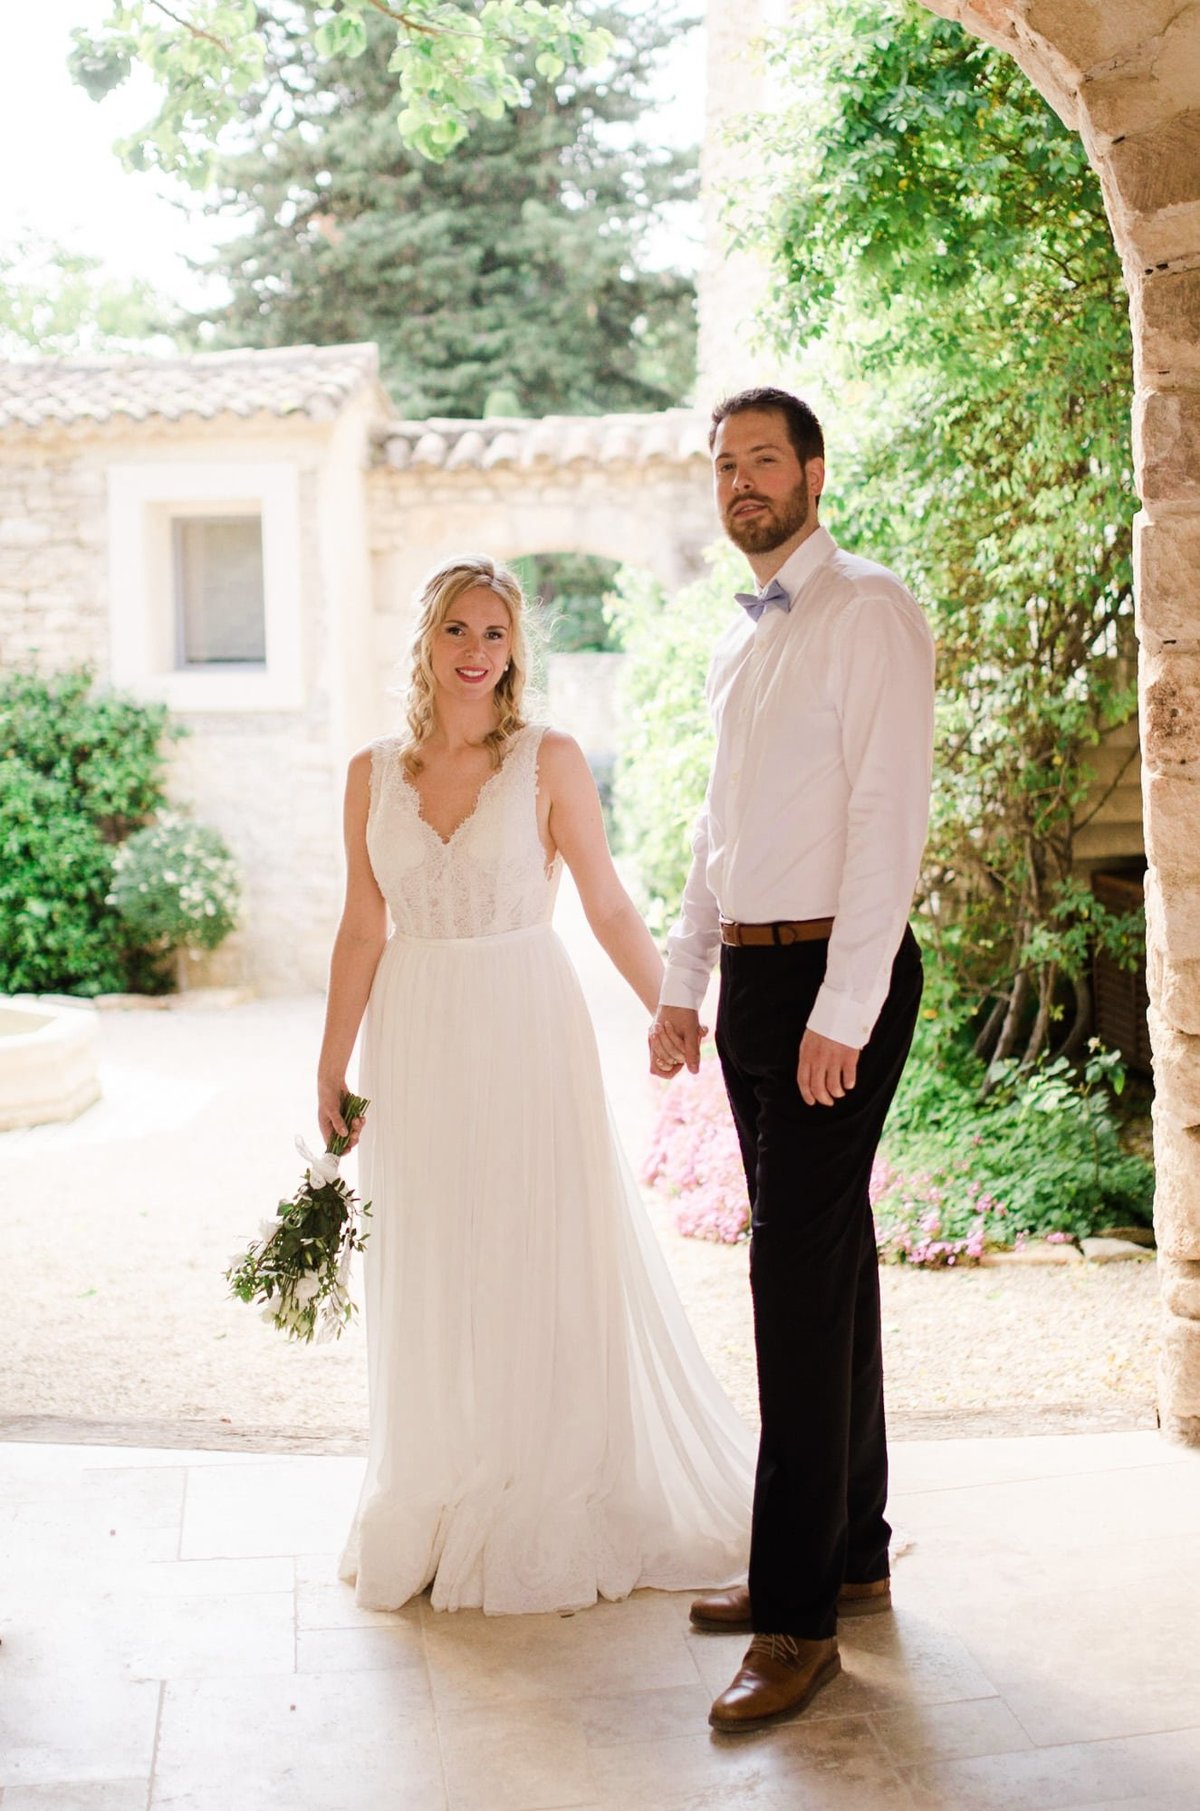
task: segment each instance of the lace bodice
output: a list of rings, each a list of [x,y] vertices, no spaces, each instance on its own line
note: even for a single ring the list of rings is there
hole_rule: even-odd
[[[518,930],[551,920],[562,858],[548,866],[538,832],[536,803],[541,726],[529,726],[519,734],[500,767],[485,782],[472,812],[445,842],[421,814],[419,794],[406,777],[400,758],[401,739],[388,737],[372,746],[370,807],[367,828],[367,845],[372,867],[399,935],[435,939],[476,937]]]

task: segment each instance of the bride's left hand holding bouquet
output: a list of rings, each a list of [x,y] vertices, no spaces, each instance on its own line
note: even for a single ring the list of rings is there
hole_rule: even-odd
[[[295,1142],[307,1165],[304,1179],[290,1200],[280,1201],[275,1215],[261,1223],[259,1235],[225,1272],[233,1296],[248,1303],[263,1302],[262,1319],[286,1332],[289,1338],[318,1343],[340,1336],[356,1311],[348,1292],[348,1275],[352,1253],[362,1250],[368,1235],[361,1227],[361,1218],[370,1214],[370,1202],[362,1203],[339,1174],[339,1160],[351,1142],[350,1136],[331,1132],[324,1155],[314,1155],[299,1137]],[[350,1129],[365,1116],[369,1101],[347,1092],[341,1099],[341,1118]]]

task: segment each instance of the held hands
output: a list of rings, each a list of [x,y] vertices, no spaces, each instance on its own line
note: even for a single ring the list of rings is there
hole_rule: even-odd
[[[806,1105],[832,1106],[855,1086],[859,1053],[857,1048],[838,1042],[806,1028],[800,1044],[797,1071],[797,1086]]]
[[[708,1028],[700,1023],[698,1012],[693,1009],[660,1005],[648,1033],[651,1074],[661,1079],[670,1079],[685,1066],[692,1074],[698,1071],[700,1059],[700,1043],[708,1034]]]
[[[335,1079],[318,1076],[318,1126],[323,1143],[327,1148],[333,1135],[348,1138],[347,1151],[352,1150],[358,1142],[364,1120],[360,1117],[347,1125],[340,1112],[340,1104],[348,1091],[344,1077]]]

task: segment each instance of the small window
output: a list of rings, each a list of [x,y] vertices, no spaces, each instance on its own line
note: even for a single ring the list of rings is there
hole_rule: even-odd
[[[257,514],[222,517],[186,516],[172,519],[177,628],[177,667],[264,665],[266,656],[262,524]]]

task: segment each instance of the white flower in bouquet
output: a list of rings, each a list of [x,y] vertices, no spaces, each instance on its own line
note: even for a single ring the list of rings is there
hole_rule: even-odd
[[[262,1303],[262,1318],[294,1338],[308,1342],[338,1337],[356,1312],[346,1285],[352,1253],[363,1249],[367,1235],[361,1228],[361,1218],[370,1213],[370,1203],[361,1203],[339,1174],[339,1161],[349,1139],[334,1135],[326,1152],[315,1156],[299,1138],[296,1142],[306,1164],[306,1176],[291,1200],[280,1202],[277,1214],[260,1222],[259,1237],[224,1271],[233,1296],[248,1303]],[[361,1097],[346,1094],[340,1107],[347,1124],[364,1116],[369,1103]]]

